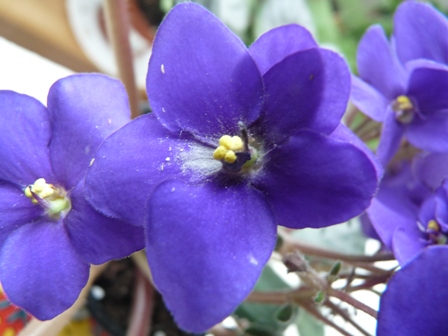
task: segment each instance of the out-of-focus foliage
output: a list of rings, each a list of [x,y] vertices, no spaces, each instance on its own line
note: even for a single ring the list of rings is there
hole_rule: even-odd
[[[367,28],[373,24],[379,24],[383,26],[387,34],[391,34],[393,13],[402,0],[195,0],[213,12],[249,45],[262,33],[276,26],[292,23],[300,24],[312,32],[319,43],[324,46],[338,51],[344,54],[352,70],[356,73],[356,51],[358,43]],[[162,10],[167,11],[174,5],[185,0],[161,0]],[[429,1],[443,11],[448,12],[448,2],[444,0]]]

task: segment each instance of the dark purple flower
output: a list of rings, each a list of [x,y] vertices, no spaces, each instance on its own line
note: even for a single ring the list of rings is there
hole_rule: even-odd
[[[340,122],[345,109],[349,92],[350,78],[345,62],[335,53],[318,48],[308,32],[299,26],[291,25],[275,29],[264,35],[249,49],[215,17],[200,6],[191,3],[175,6],[159,28],[148,70],[147,89],[153,114],[139,117],[108,138],[100,148],[86,179],[86,195],[95,207],[108,215],[137,225],[145,223],[147,255],[155,283],[181,328],[193,331],[206,330],[230,314],[250,292],[275,247],[277,224],[293,228],[322,227],[348,220],[367,207],[376,188],[376,169],[362,145]]]
[[[422,154],[415,158],[413,164],[404,164],[395,171],[389,170],[381,182],[379,190],[367,212],[369,218],[381,240],[394,254],[400,264],[405,264],[425,247],[437,244],[446,244],[448,232],[448,180],[444,179],[448,174],[448,154]]]
[[[85,200],[83,194],[84,175],[93,158],[93,154],[104,138],[129,121],[129,110],[126,92],[119,82],[102,75],[73,75],[58,81],[51,87],[48,98],[48,109],[34,98],[11,91],[0,91],[0,277],[3,288],[11,302],[22,307],[37,318],[42,320],[51,319],[71,306],[86,283],[89,275],[89,264],[101,264],[111,259],[122,258],[143,247],[143,233],[138,227],[129,227],[114,219],[107,218],[92,208]]]
[[[448,287],[446,283],[448,276],[448,246],[433,246],[424,250],[398,271],[394,275],[389,281],[386,289],[381,298],[378,317],[377,336],[443,336],[448,335],[448,325],[446,321],[448,314]]]
[[[377,25],[370,27],[359,44],[357,58],[358,69],[360,78],[353,77],[351,99],[358,108],[373,119],[384,123],[383,130],[377,154],[381,164],[386,165],[398,148],[403,134],[413,146],[429,151],[440,152],[448,152],[448,97],[445,92],[448,85],[448,69],[446,65],[425,59],[416,59],[409,55],[425,57],[423,50],[439,49],[438,43],[443,39],[446,43],[444,30],[421,28],[425,37],[407,45],[404,37],[410,32],[416,30],[413,23],[420,20],[420,6],[425,14],[424,21],[431,15],[437,16],[440,25],[440,16],[430,6],[407,1],[397,11],[394,29],[398,32],[397,43],[391,45],[388,41],[382,28]],[[432,10],[434,14],[428,15],[428,9]],[[415,52],[410,51],[410,47],[415,48]],[[397,55],[401,55],[401,63]]]

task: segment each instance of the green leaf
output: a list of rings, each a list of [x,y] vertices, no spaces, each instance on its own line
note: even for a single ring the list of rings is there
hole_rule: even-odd
[[[325,329],[323,323],[319,321],[312,316],[310,314],[303,310],[301,310],[300,314],[297,320],[296,324],[301,336],[324,336],[325,334]]]
[[[250,322],[250,326],[245,332],[245,334],[255,336],[262,336],[266,335],[275,336],[282,336],[284,331],[289,325],[295,321],[298,313],[298,307],[292,304],[282,305],[252,303],[242,303],[234,313],[237,317],[246,319]],[[282,279],[268,264],[264,269],[254,289],[258,291],[268,291],[285,289],[289,289],[292,287]]]
[[[348,222],[319,229],[314,229],[306,228],[308,229],[297,230],[292,233],[292,236],[309,245],[320,247],[324,249],[331,250],[340,253],[361,255],[359,254],[364,254],[365,243],[367,239],[363,233],[359,219],[353,219]]]

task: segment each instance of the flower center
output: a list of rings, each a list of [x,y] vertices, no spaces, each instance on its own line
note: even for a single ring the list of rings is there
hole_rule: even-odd
[[[245,130],[241,133],[243,137],[237,136],[223,135],[219,140],[219,145],[216,149],[213,154],[214,159],[222,162],[224,170],[229,172],[236,173],[240,172],[249,168],[254,164],[257,158],[257,152],[253,147],[249,147],[247,133]]]
[[[413,104],[410,98],[409,97],[404,95],[401,95],[396,98],[392,104],[392,108],[395,113],[395,119],[401,123],[405,124],[409,124],[413,120],[415,112],[415,109]]]
[[[29,198],[33,204],[40,204],[45,210],[48,216],[53,219],[59,219],[64,216],[70,211],[71,207],[71,203],[66,191],[62,188],[55,187],[54,185],[47,183],[44,178],[39,178],[32,184],[26,187],[24,191],[25,196]]]
[[[441,228],[439,224],[436,220],[432,219],[427,223],[427,227],[426,232],[428,235],[430,239],[434,244],[443,245],[447,243],[447,237],[441,230]]]

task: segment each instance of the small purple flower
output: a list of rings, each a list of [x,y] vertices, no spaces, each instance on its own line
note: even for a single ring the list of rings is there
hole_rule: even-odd
[[[249,49],[215,17],[200,6],[193,3],[185,3],[177,6],[168,14],[158,31],[149,65],[147,81],[147,90],[153,114],[139,117],[108,138],[100,148],[86,179],[86,194],[89,201],[104,214],[138,225],[145,224],[147,256],[155,283],[180,327],[192,331],[204,331],[228,316],[249,293],[274,249],[277,224],[292,228],[321,227],[345,221],[362,212],[369,204],[377,184],[376,169],[362,145],[340,122],[345,109],[349,92],[350,78],[345,62],[335,53],[318,48],[308,32],[299,26],[291,25],[277,28],[262,36]]]
[[[448,246],[434,246],[424,250],[398,271],[394,275],[389,281],[386,289],[381,298],[378,317],[377,336],[421,336],[425,335],[438,336],[448,335],[448,325],[446,321],[448,314],[448,288],[446,284],[448,277]]]
[[[104,216],[92,208],[85,200],[83,195],[84,175],[93,158],[93,154],[104,138],[129,121],[129,110],[126,92],[119,82],[102,75],[73,75],[58,81],[49,90],[48,109],[34,98],[11,91],[0,91],[0,277],[3,288],[10,301],[42,320],[50,319],[61,313],[72,305],[87,282],[90,264],[101,264],[111,259],[122,258],[143,247],[143,233],[140,228],[126,226],[116,220]]]
[[[400,264],[405,264],[423,249],[431,245],[446,244],[448,235],[448,182],[445,178],[448,174],[448,155],[432,153],[421,155],[415,158],[412,165],[404,164],[395,172],[389,170],[381,182],[379,190],[367,212],[369,218],[381,240],[394,254]]]
[[[437,25],[441,25],[441,15],[427,5],[407,1],[400,6],[395,17],[395,29],[397,37],[392,44],[389,43],[381,27],[377,25],[370,27],[359,44],[357,58],[358,69],[360,78],[354,77],[351,95],[352,102],[363,112],[373,119],[384,123],[383,131],[377,153],[380,162],[385,166],[397,150],[403,135],[414,146],[427,151],[442,152],[448,152],[448,97],[445,92],[448,85],[448,69],[445,64],[433,62],[441,57],[429,60],[424,57],[441,53],[439,44],[445,40],[445,30],[430,29],[414,23],[420,20],[420,11],[425,12],[424,19],[425,23],[432,16],[436,17]],[[416,31],[416,25],[425,33],[418,34],[419,37],[426,36],[424,41],[422,37],[411,43],[408,39],[415,37],[410,33]]]

